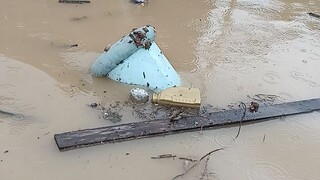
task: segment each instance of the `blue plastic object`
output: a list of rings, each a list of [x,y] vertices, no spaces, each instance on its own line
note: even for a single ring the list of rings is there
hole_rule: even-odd
[[[149,44],[151,45],[155,38],[155,31],[154,27],[148,25],[134,30],[127,35],[126,35],[118,41],[111,46],[108,51],[102,53],[94,63],[91,68],[91,72],[96,76],[106,76],[108,72],[109,72],[119,64],[120,64],[131,55],[141,48],[145,48],[148,49]]]
[[[92,66],[90,71],[97,76],[106,76],[116,81],[127,84],[145,86],[157,92],[168,88],[180,85],[180,78],[172,66],[164,55],[154,41],[155,33],[153,26],[145,26],[132,31],[129,35],[125,36],[120,40],[110,47],[108,51],[101,54]],[[145,35],[142,35],[141,32],[145,32]],[[143,36],[145,38],[138,38]]]
[[[150,50],[140,49],[135,53],[126,59],[124,63],[120,64],[111,71],[109,73],[107,76],[112,79],[119,82],[129,84],[140,85],[145,86],[152,90],[156,91],[160,91],[168,88],[180,85],[180,79],[178,75],[167,59],[156,44],[155,42],[151,45]]]

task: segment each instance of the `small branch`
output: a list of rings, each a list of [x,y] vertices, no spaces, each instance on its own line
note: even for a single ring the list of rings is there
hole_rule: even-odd
[[[154,156],[156,157],[151,157],[151,159],[164,159],[171,158],[175,158],[178,156],[171,154],[162,154],[164,155]]]
[[[67,3],[80,4],[87,3],[91,3],[91,1],[87,0],[59,0],[59,3]]]
[[[183,160],[189,161],[192,162],[196,162],[197,160],[189,158],[183,157],[178,157],[178,159]]]
[[[173,159],[178,158],[179,160],[183,160],[192,162],[196,162],[197,160],[190,158],[180,156],[172,154],[164,154],[160,155],[151,157],[151,159],[166,159],[171,158]]]
[[[245,104],[242,102],[241,102],[239,106],[243,106],[241,107],[245,110],[244,111],[239,124],[239,128],[236,136],[234,137],[232,141],[236,140],[240,134],[241,129],[242,125],[242,121],[243,121],[246,115],[246,109],[247,109]]]
[[[311,17],[312,16],[316,18],[320,18],[320,15],[310,12],[308,13]]]
[[[201,174],[200,180],[204,179],[205,175],[206,176],[208,180],[208,174],[209,176],[208,169],[208,162],[210,158],[210,156],[208,156],[205,161],[205,163],[203,171]]]
[[[200,162],[205,158],[211,155],[213,153],[224,149],[226,148],[220,148],[213,150],[209,152],[203,156],[192,166],[183,173],[176,176],[171,180],[173,180],[178,179],[176,178],[183,177],[185,175],[191,170],[195,167],[199,165]]]

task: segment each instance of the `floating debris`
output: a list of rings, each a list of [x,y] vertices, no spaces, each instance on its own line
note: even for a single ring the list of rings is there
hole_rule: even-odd
[[[130,90],[130,98],[131,102],[135,103],[136,104],[146,103],[149,99],[149,95],[148,92],[143,89],[138,88],[134,88]]]
[[[153,103],[158,104],[162,104],[174,106],[183,107],[196,108],[200,108],[201,102],[200,90],[196,88],[180,87],[171,87],[157,94],[153,94],[152,101]]]
[[[87,0],[59,0],[59,3],[65,3],[80,4],[87,3],[91,3],[91,1]]]
[[[148,0],[131,0],[132,2],[136,4],[140,4],[142,6],[146,5],[148,2]]]
[[[244,103],[242,103],[242,109],[236,109],[213,113],[207,118],[199,116],[195,116],[191,118],[187,117],[172,123],[167,119],[157,120],[152,122],[150,121],[134,122],[118,125],[95,128],[81,130],[57,134],[54,135],[55,140],[60,150],[65,150],[101,144],[111,143],[157,136],[194,131],[233,124],[240,122],[238,133],[234,139],[236,139],[240,132],[241,122],[258,122],[262,120],[270,120],[276,117],[300,114],[303,113],[309,113],[315,111],[319,111],[320,107],[320,98],[290,102],[267,106],[261,106],[259,109],[259,113],[245,115],[247,109]],[[209,155],[219,149],[207,153]],[[109,113],[108,116],[113,115],[118,115]],[[243,112],[242,116],[240,120],[242,110]],[[199,160],[200,162],[205,156]],[[179,177],[183,176],[183,174],[178,176]]]
[[[0,109],[0,118],[2,114],[4,117],[14,118],[12,119],[16,120],[22,120],[26,119],[26,116],[22,114],[18,113],[15,113],[3,110]]]
[[[280,96],[268,94],[257,94],[253,96],[252,97],[248,95],[246,96],[249,98],[256,101],[261,102],[281,102],[281,100]]]
[[[307,14],[309,15],[316,18],[320,18],[320,15],[310,12]]]
[[[108,77],[115,81],[126,84],[144,86],[156,92],[180,85],[180,78],[168,60],[154,41],[156,32],[154,27],[148,25],[141,27],[132,29],[132,31],[113,44],[110,48],[106,48],[104,52],[98,57],[91,67],[91,72],[93,75],[103,77],[103,76]]]
[[[252,112],[257,112],[259,108],[259,104],[256,102],[251,102],[249,106],[249,111]]]
[[[61,44],[57,43],[51,42],[51,45],[56,47],[69,48],[67,49],[72,48],[80,46],[77,44],[73,44],[59,43]]]
[[[147,40],[151,42],[154,41],[155,37],[155,28],[151,26],[150,27],[146,26],[144,26],[133,30],[128,34],[124,36],[118,41],[111,46],[110,47],[108,51],[101,54],[96,60],[92,66],[91,69],[92,74],[96,76],[105,76],[119,64],[119,62],[125,60],[141,48],[145,46],[145,43]],[[142,28],[146,28],[148,29],[148,33],[142,30],[144,29]],[[135,43],[127,43],[132,40]]]
[[[99,105],[96,103],[92,103],[88,105],[92,108],[95,108]]]
[[[162,154],[164,155],[160,155],[153,157],[150,158],[153,159],[160,159],[173,158],[173,159],[177,157],[176,155],[170,154]]]
[[[133,114],[137,116],[141,119],[144,120],[152,120],[167,119],[170,121],[176,121],[184,117],[190,117],[198,115],[198,110],[194,109],[180,107],[176,107],[157,105],[148,104],[140,108],[135,108],[134,112]]]
[[[81,17],[74,17],[70,19],[73,21],[79,21],[89,18],[87,16],[83,16]]]
[[[118,112],[110,111],[112,110],[108,110],[103,113],[103,118],[106,120],[108,120],[114,123],[119,122],[121,121],[122,114],[121,116]]]

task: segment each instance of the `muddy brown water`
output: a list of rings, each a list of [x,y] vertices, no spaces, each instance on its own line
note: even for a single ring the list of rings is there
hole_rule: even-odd
[[[197,132],[98,146],[65,152],[59,152],[53,139],[53,134],[67,131],[109,125],[113,124],[102,119],[98,111],[86,105],[95,102],[107,103],[116,101],[125,102],[131,86],[116,83],[106,78],[95,78],[90,75],[89,67],[108,44],[112,44],[134,27],[150,24],[157,28],[157,43],[180,75],[184,86],[191,86],[201,88],[203,104],[210,104],[221,109],[244,102],[250,102],[252,97],[257,94],[277,95],[279,101],[290,101],[320,97],[320,20],[307,14],[309,12],[320,13],[320,1],[255,0],[207,1],[150,0],[147,6],[132,5],[128,0],[111,1],[107,0],[94,0],[89,4],[78,5],[72,4],[60,4],[56,1],[40,0],[42,1],[2,0],[0,6],[0,109],[25,115],[14,117],[7,114],[0,114],[0,175],[2,180],[61,179],[171,179],[185,170],[186,162],[176,159],[155,160],[149,157],[170,153],[197,159],[211,150],[222,147],[229,147],[213,154],[206,165],[202,163],[181,179],[318,179],[320,175],[320,112],[287,117],[267,122],[243,126],[240,135],[234,142],[230,142],[237,132],[238,127],[233,127]],[[136,121],[128,109],[121,123]],[[78,43],[78,48],[66,46]]]

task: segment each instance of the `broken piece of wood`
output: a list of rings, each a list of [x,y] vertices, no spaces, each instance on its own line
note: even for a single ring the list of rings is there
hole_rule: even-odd
[[[319,14],[315,14],[315,13],[310,12],[308,13],[311,17],[312,16],[316,18],[320,18],[320,15]]]
[[[154,156],[156,157],[151,157],[151,159],[162,159],[173,158],[173,159],[177,157],[176,155],[170,154],[162,154],[164,155]]]
[[[59,3],[67,3],[80,4],[87,3],[91,3],[91,1],[87,0],[59,0]]]
[[[235,109],[219,112],[209,113],[208,117],[194,116],[196,117],[184,117],[176,121],[172,122],[166,119],[162,120],[157,120],[137,122],[104,127],[95,128],[63,133],[53,135],[59,150],[66,150],[108,143],[111,143],[157,136],[186,132],[191,131],[202,130],[239,123],[241,119],[243,123],[248,122],[254,123],[263,120],[270,120],[270,119],[284,116],[311,112],[320,110],[320,99],[309,99],[311,100],[306,100],[284,103],[267,106],[261,106],[257,112],[252,112],[246,113],[242,120],[243,112],[243,109]]]

